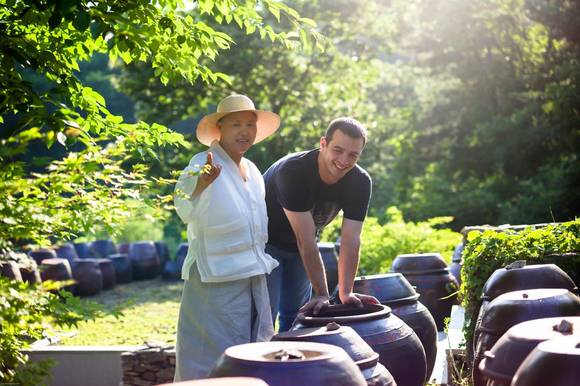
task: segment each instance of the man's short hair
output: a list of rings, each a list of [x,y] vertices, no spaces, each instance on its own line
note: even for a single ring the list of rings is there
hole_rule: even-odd
[[[325,132],[325,136],[327,143],[330,142],[335,131],[339,130],[350,137],[355,139],[362,138],[363,140],[363,145],[366,144],[367,138],[367,130],[360,122],[353,118],[349,117],[341,117],[333,120],[329,125]]]

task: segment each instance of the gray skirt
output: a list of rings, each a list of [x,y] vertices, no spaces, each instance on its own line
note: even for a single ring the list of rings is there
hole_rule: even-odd
[[[175,382],[196,379],[206,378],[218,359],[225,349],[233,345],[270,340],[274,333],[265,274],[235,281],[219,283],[202,283],[195,263],[191,266],[190,279],[185,281],[180,306],[176,342],[176,359]]]

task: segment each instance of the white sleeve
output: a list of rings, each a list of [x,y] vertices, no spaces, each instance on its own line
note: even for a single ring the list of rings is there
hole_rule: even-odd
[[[206,157],[205,152],[196,154],[191,160],[188,166],[183,171],[178,180],[175,187],[174,202],[177,214],[185,224],[191,223],[196,217],[197,209],[199,201],[199,196],[191,199],[191,195],[196,186],[198,178],[198,174],[204,164]]]

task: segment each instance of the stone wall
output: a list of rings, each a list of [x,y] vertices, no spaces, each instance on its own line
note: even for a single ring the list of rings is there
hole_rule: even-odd
[[[149,345],[146,348],[129,352],[126,352],[121,355],[122,377],[122,386],[145,386],[172,383],[175,369],[175,351],[173,346],[161,346],[163,345],[153,346]]]

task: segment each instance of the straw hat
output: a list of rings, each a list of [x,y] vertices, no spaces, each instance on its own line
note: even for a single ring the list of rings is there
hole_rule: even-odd
[[[213,140],[220,140],[221,134],[217,123],[223,117],[233,112],[252,111],[257,115],[257,134],[254,143],[257,143],[274,133],[278,128],[280,124],[280,116],[274,113],[260,110],[256,110],[254,104],[251,99],[244,95],[238,94],[234,94],[225,98],[218,104],[216,113],[210,114],[202,118],[197,127],[197,138],[203,144],[209,146]]]

